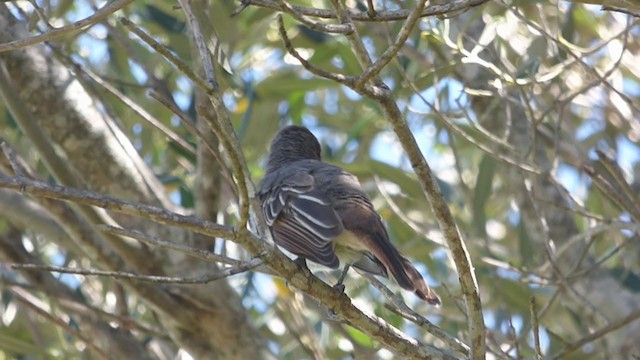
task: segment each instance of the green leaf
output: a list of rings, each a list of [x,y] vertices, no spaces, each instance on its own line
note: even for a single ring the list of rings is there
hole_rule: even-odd
[[[371,347],[375,346],[375,343],[373,339],[364,333],[355,328],[354,328],[350,326],[345,326],[345,330],[348,332],[352,339],[362,346]]]
[[[8,335],[0,334],[0,349],[7,352],[11,355],[33,355],[44,356],[46,353],[46,351],[33,343],[19,339],[15,337],[10,333]]]
[[[482,236],[486,236],[486,204],[492,192],[492,186],[496,168],[496,161],[491,157],[484,154],[479,166],[479,171],[474,192],[473,215],[473,221],[476,231]]]
[[[293,121],[297,125],[302,125],[302,116],[306,108],[305,97],[306,92],[299,91],[301,92],[295,92],[290,95],[288,100],[289,104],[289,115]]]
[[[168,143],[168,147],[173,151],[193,164],[196,164],[197,160],[197,156],[183,148],[183,147],[172,141]]]
[[[193,193],[192,190],[183,183],[182,182],[179,189],[180,193],[181,201],[181,206],[185,208],[194,208],[195,204],[195,198]]]
[[[303,25],[298,25],[298,28],[300,32],[300,34],[306,37],[315,43],[319,44],[320,45],[328,41],[329,37],[327,34],[322,32],[311,29]]]
[[[518,240],[518,246],[520,255],[521,263],[526,266],[534,264],[534,259],[535,249],[526,229],[526,227],[523,219],[521,218],[517,228]]]
[[[328,80],[316,78],[306,79],[302,79],[292,71],[281,71],[283,72],[273,74],[256,85],[255,91],[258,97],[263,101],[267,99],[279,98],[282,99],[286,98],[293,92],[306,92],[320,89],[324,89],[337,86],[336,84]]]
[[[147,13],[147,19],[162,27],[162,28],[171,32],[177,33],[181,33],[185,30],[186,24],[185,22],[178,19],[174,16],[165,12],[158,7],[153,5],[148,4],[146,5]]]
[[[640,292],[640,277],[630,270],[620,267],[616,267],[609,271],[611,275],[615,278],[626,288],[635,292]]]

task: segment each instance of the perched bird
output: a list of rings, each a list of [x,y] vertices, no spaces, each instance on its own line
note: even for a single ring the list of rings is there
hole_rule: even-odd
[[[299,257],[335,269],[339,268],[341,260],[347,265],[339,281],[340,285],[349,266],[353,266],[363,271],[388,278],[389,271],[401,287],[414,293],[421,299],[433,305],[439,305],[441,301],[409,260],[399,253],[390,241],[382,220],[355,176],[340,168],[321,161],[321,147],[315,136],[305,127],[292,125],[281,129],[272,141],[265,176],[260,185],[258,195],[261,201],[263,214],[276,243]]]

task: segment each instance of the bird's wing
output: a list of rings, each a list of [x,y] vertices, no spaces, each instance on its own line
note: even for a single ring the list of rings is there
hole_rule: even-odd
[[[316,188],[313,176],[303,169],[289,167],[269,175],[263,181],[263,185],[260,192],[264,217],[271,230],[277,244],[297,255],[326,266],[334,268],[339,267],[339,261],[333,250],[332,240],[338,236],[343,230],[342,222],[324,193]]]

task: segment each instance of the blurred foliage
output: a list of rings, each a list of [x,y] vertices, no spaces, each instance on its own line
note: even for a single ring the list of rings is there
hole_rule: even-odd
[[[529,121],[552,132],[549,148],[564,146],[579,154],[579,162],[558,152],[554,170],[562,185],[593,214],[607,221],[629,219],[582,174],[581,160],[593,158],[593,148],[615,151],[629,183],[638,183],[640,154],[640,68],[637,19],[573,2],[522,1],[506,6],[494,1],[447,20],[435,17],[423,19],[399,56],[382,73],[385,83],[390,86],[440,184],[472,256],[481,291],[487,325],[494,341],[514,356],[513,340],[519,338],[518,351],[521,358],[533,358],[533,345],[527,332],[530,324],[529,297],[533,295],[544,305],[556,287],[534,272],[545,262],[544,250],[524,223],[529,220],[515,206],[513,178],[506,175],[509,165],[477,147],[479,142],[500,153],[506,147],[495,139],[507,140],[510,124],[495,121],[510,121],[511,107],[524,107]],[[273,11],[250,6],[234,18],[230,17],[239,2],[221,0],[202,7],[209,42],[216,44],[218,78],[255,182],[260,179],[269,142],[278,128],[288,123],[305,124],[321,139],[326,161],[340,165],[358,176],[386,222],[393,242],[421,267],[444,298],[444,307],[434,310],[390,284],[411,306],[453,336],[467,331],[456,273],[431,212],[400,145],[377,107],[369,100],[336,83],[310,75],[283,48]],[[170,95],[184,112],[194,117],[194,87],[187,78],[120,24],[114,16],[75,36],[52,42],[75,62],[93,71],[190,143],[196,142],[176,117],[147,94],[150,89]],[[191,209],[197,201],[192,192],[196,158],[174,144],[114,96],[97,86],[96,99],[117,118],[124,132],[179,205]],[[7,291],[2,291],[1,353],[4,358],[75,358],[82,349],[77,339],[25,308]],[[291,333],[280,330],[278,316],[270,309],[283,299],[300,300],[279,280],[246,276],[231,280],[240,292],[247,287],[244,303],[282,359],[308,358]],[[189,64],[195,60],[183,13],[171,2],[134,2],[120,14],[129,18]],[[362,71],[345,37],[311,31],[285,15],[285,26],[296,49],[315,66],[351,76]],[[618,281],[640,297],[638,242],[627,245],[634,233],[617,229],[596,234],[588,256],[599,260],[623,244],[627,247],[600,264]],[[592,324],[567,302],[555,302],[541,320],[544,354],[553,353],[587,333]],[[329,358],[345,358],[352,352],[367,353],[380,347],[366,335],[346,325],[344,333],[319,320],[318,310],[309,304],[301,310]],[[355,274],[346,280],[347,291],[357,302],[418,339],[442,347],[441,343],[383,307],[382,296]],[[358,22],[358,29],[371,54],[382,54],[403,23]],[[1,102],[1,134],[47,178],[47,173]],[[92,12],[91,2],[47,1],[46,13],[60,24],[81,18]],[[84,291],[96,290],[88,301],[110,312],[108,297],[112,292],[112,280],[67,277],[69,283]],[[67,252],[34,233],[26,231],[24,238],[37,243],[38,255],[46,262],[69,263]],[[606,346],[596,343],[571,355],[577,359],[599,359]],[[133,296],[128,303],[133,316],[154,323],[151,313]],[[583,231],[595,220],[576,211],[574,219]],[[389,9],[409,8],[412,3],[392,1],[384,3]],[[477,143],[473,144],[450,129],[453,123]],[[231,198],[221,208],[232,223]],[[547,33],[531,28],[527,21],[542,25]],[[318,1],[300,0],[299,5],[318,6]],[[65,311],[43,296],[60,315]],[[31,6],[16,2],[32,15]],[[0,218],[0,229],[6,229],[7,222]],[[358,1],[348,1],[349,6],[364,5]],[[581,54],[578,63],[569,53]],[[497,59],[483,64],[482,58]],[[481,82],[466,83],[475,77]]]

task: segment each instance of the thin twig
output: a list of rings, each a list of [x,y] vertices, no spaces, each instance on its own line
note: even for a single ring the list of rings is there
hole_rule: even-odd
[[[183,139],[172,130],[152,115],[145,109],[136,102],[131,99],[103,79],[98,75],[94,73],[90,70],[74,62],[74,70],[85,74],[97,84],[117,98],[128,107],[142,119],[157,129],[166,136],[172,142],[190,154],[195,155],[196,151],[194,147]]]
[[[76,301],[74,299],[62,297],[58,294],[52,293],[49,288],[35,287],[30,284],[20,283],[7,279],[4,275],[0,275],[0,284],[7,286],[16,287],[31,291],[38,291],[50,297],[56,297],[56,303],[67,310],[80,316],[95,320],[99,319],[106,322],[116,322],[125,329],[141,331],[155,337],[162,338],[169,338],[168,334],[163,330],[152,325],[140,322],[140,320],[125,316],[117,315],[106,311],[98,307]]]
[[[444,341],[450,349],[454,350],[468,357],[470,351],[469,347],[458,339],[453,337],[432,323],[427,319],[414,311],[410,308],[396,295],[390,290],[379,280],[374,276],[365,272],[358,271],[359,274],[364,277],[390,301],[393,307],[387,307],[404,318],[414,323],[429,333]]]
[[[384,188],[380,178],[378,175],[374,175],[374,181],[379,192],[385,200],[393,212],[411,228],[415,233],[420,235],[429,241],[441,246],[446,246],[446,242],[439,240],[441,239],[436,240],[428,237],[422,228],[417,224],[406,214],[402,210]]]
[[[553,356],[550,360],[556,360],[560,359],[564,357],[570,353],[582,347],[587,344],[596,340],[604,336],[609,333],[614,331],[640,318],[640,309],[637,309],[624,317],[616,321],[609,324],[577,341],[567,345],[561,352]]]
[[[580,56],[576,55],[568,45],[566,40],[562,37],[553,36],[542,27],[525,15],[515,7],[509,7],[503,4],[497,3],[500,5],[504,6],[520,20],[526,23],[530,27],[536,31],[540,32],[545,38],[554,43],[565,50],[567,54],[574,58],[579,65],[587,72],[591,74],[601,82],[603,86],[616,94],[631,108],[640,111],[640,108],[631,100],[629,96],[613,86],[605,79],[614,72],[615,67],[611,68],[602,76],[594,67],[589,64]],[[628,26],[625,30],[625,34],[628,34],[630,29]],[[625,40],[622,44],[626,44]]]
[[[411,12],[402,26],[391,46],[388,47],[380,57],[359,76],[358,83],[365,83],[379,74],[382,69],[393,59],[395,58],[397,54],[406,42],[410,34],[416,26],[424,9],[427,0],[418,0],[414,8]],[[357,83],[355,87],[359,87]]]
[[[355,83],[355,78],[353,77],[347,76],[340,74],[333,73],[317,67],[313,65],[301,56],[293,46],[287,34],[282,17],[279,13],[277,17],[279,32],[281,37],[286,48],[290,55],[297,59],[306,70],[317,76],[338,82],[352,88]]]
[[[226,164],[220,155],[220,152],[212,146],[202,132],[194,125],[189,117],[176,106],[175,102],[169,100],[161,94],[153,90],[149,92],[150,96],[155,99],[175,114],[181,121],[181,122],[190,133],[193,136],[198,138],[216,160],[220,166],[223,175],[236,198],[238,195],[237,184],[233,181],[233,176],[230,172]]]
[[[311,29],[317,31],[329,33],[334,33],[347,34],[352,32],[353,28],[348,24],[327,24],[316,22],[312,20],[308,19],[303,15],[298,12],[285,0],[274,0],[280,4],[282,11],[290,15],[295,19],[302,23]]]
[[[68,322],[55,316],[29,299],[31,295],[26,292],[17,291],[17,289],[11,289],[11,291],[19,302],[25,305],[30,309],[61,328],[65,331],[83,341],[99,358],[107,360],[112,358],[104,350],[100,348],[92,341],[92,337],[86,336],[82,332],[68,324]]]
[[[618,7],[605,5],[603,6],[602,6],[601,10],[605,11],[609,11],[618,12],[632,16],[636,18],[640,18],[640,11],[634,11],[629,9]]]
[[[159,43],[144,31],[138,27],[128,19],[120,16],[119,20],[125,27],[135,34],[142,40],[160,54],[168,61],[178,68],[182,73],[194,82],[194,83],[207,92],[211,91],[211,88],[201,77],[194,73],[190,66],[175,55],[167,48],[163,45]]]
[[[372,65],[372,61],[368,52],[351,18],[350,14],[341,0],[330,0],[335,10],[337,19],[343,24],[349,24],[353,27],[354,31],[346,36],[352,46],[352,50],[361,66],[364,70]]]
[[[531,319],[531,325],[533,333],[535,351],[537,360],[542,360],[543,356],[542,355],[541,349],[539,332],[538,315],[536,307],[536,300],[534,296],[531,296],[529,299]]]
[[[628,211],[635,221],[640,222],[640,215],[635,212],[633,207],[628,204],[628,199],[624,197],[622,193],[615,188],[611,184],[607,179],[598,172],[593,167],[584,165],[583,168],[584,172],[590,177],[598,189],[617,206],[624,211]]]
[[[527,163],[521,159],[517,159],[494,149],[487,145],[478,141],[458,126],[455,122],[451,121],[432,104],[424,98],[424,97],[412,81],[408,81],[408,83],[416,95],[420,98],[422,102],[430,108],[430,115],[436,115],[444,124],[448,129],[459,135],[464,139],[494,158],[507,164],[518,168],[524,171],[538,175],[542,173],[540,169],[533,165]],[[411,109],[415,113],[420,114],[421,112],[415,109]]]
[[[629,230],[635,232],[640,232],[640,224],[620,222],[609,223],[601,224],[587,228],[581,233],[576,234],[570,238],[564,241],[562,245],[554,253],[555,257],[559,258],[563,256],[567,253],[574,250],[573,247],[576,243],[584,241],[604,232],[611,231]],[[548,272],[551,266],[551,265],[548,259],[544,264],[540,265],[535,273],[543,273]]]
[[[599,161],[609,173],[615,182],[625,195],[625,196],[621,198],[625,200],[625,207],[633,217],[635,221],[640,222],[640,200],[636,191],[634,191],[626,180],[622,170],[618,164],[606,154],[603,151],[596,149],[596,154],[598,155]]]
[[[308,355],[312,360],[325,360],[326,358],[319,338],[319,334],[311,327],[307,323],[305,314],[304,304],[301,300],[302,296],[292,296],[290,297],[283,297],[274,303],[274,310],[278,316],[284,323],[288,331],[296,340],[300,346]]]
[[[533,182],[525,182],[526,191],[532,210],[535,215],[535,219],[538,221],[538,225],[542,233],[546,237],[543,239],[545,255],[551,266],[553,273],[563,287],[575,296],[578,300],[582,301],[591,312],[607,320],[606,316],[581,293],[577,290],[572,285],[567,279],[562,269],[558,263],[554,252],[550,244],[554,241],[551,235],[551,230],[547,218],[538,205],[533,200],[533,192],[534,194]]]
[[[150,324],[144,323],[139,319],[135,319],[129,316],[117,315],[106,311],[98,307],[82,303],[69,299],[63,299],[57,298],[56,301],[61,307],[86,318],[99,319],[105,322],[117,322],[123,329],[139,331],[155,337],[168,340],[170,338],[165,329],[158,328]]]
[[[16,176],[21,177],[25,177],[33,178],[33,174],[28,167],[24,161],[6,141],[0,135],[0,148],[8,161],[11,168]]]
[[[237,267],[242,265],[245,262],[220,255],[206,250],[190,247],[182,244],[161,240],[155,237],[136,230],[122,228],[109,225],[99,224],[101,225],[96,225],[96,228],[114,234],[129,237],[141,241],[146,244],[176,251],[205,261],[225,264]]]
[[[604,263],[616,254],[623,248],[629,244],[638,243],[640,239],[640,236],[634,235],[634,236],[626,238],[623,243],[615,247],[611,250],[605,255],[598,259],[599,260],[594,261],[592,265],[585,269],[580,270],[579,272],[570,274],[567,278],[572,280],[581,277],[585,276],[594,270],[598,268]],[[640,233],[640,226],[636,226],[635,234]]]
[[[104,7],[103,7],[90,16],[66,26],[48,31],[40,35],[38,35],[24,39],[15,40],[10,42],[0,44],[0,52],[15,50],[46,41],[52,40],[63,35],[78,32],[94,24],[103,20],[108,16],[133,2],[133,0],[118,0],[111,2],[107,2]]]
[[[88,269],[83,269],[45,265],[29,264],[1,264],[13,269],[22,270],[43,271],[90,276],[101,276],[156,283],[179,284],[204,284],[219,280],[236,274],[248,271],[262,264],[263,260],[259,258],[254,258],[238,266],[226,268],[218,271],[215,273],[191,278],[149,275],[145,275],[119,271],[107,271]]]
[[[37,1],[33,0],[29,0],[29,3],[33,6],[35,11],[42,22],[46,25],[48,29],[52,30],[56,30],[55,29],[51,24],[48,19],[41,7],[38,5]]]

